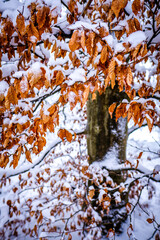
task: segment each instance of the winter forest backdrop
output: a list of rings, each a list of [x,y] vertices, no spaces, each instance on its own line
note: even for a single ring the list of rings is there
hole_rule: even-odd
[[[139,240],[160,239],[160,85],[160,0],[0,0],[0,239],[4,240],[15,239],[39,239],[43,240],[52,239],[96,240],[100,239],[119,240]]]

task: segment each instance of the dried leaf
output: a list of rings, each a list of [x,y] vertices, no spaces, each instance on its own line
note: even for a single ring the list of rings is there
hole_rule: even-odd
[[[153,223],[154,220],[150,218],[149,217],[146,221],[150,224]]]
[[[108,110],[111,117],[111,119],[116,106],[116,103],[114,103],[111,105],[110,106]]]
[[[46,15],[47,11],[46,12],[46,8],[44,5],[44,7],[39,9],[37,13],[37,21],[39,30],[41,28],[42,28],[45,23],[46,19]]]
[[[25,153],[26,159],[31,163],[32,163],[31,154],[29,150],[26,150]]]
[[[87,39],[86,40],[86,46],[88,54],[91,56],[93,55],[94,41],[95,37],[95,33],[94,32],[90,32]]]
[[[112,2],[111,9],[114,13],[117,18],[118,18],[119,14],[122,8],[123,10],[127,4],[128,0],[113,0]]]
[[[37,224],[42,223],[43,217],[43,216],[41,211],[39,218],[37,220]]]
[[[65,132],[67,141],[70,142],[72,141],[72,134],[68,131],[66,130]]]
[[[139,0],[134,0],[132,4],[132,10],[135,15],[137,15],[141,8],[141,1]]]
[[[126,204],[126,209],[128,214],[130,212],[132,207],[130,203],[129,202]]]
[[[76,29],[73,33],[71,38],[69,42],[69,47],[71,51],[74,51],[80,48],[81,45],[80,44],[79,31],[77,30]]]
[[[88,85],[84,91],[83,95],[82,106],[84,106],[84,105],[88,99],[88,97],[90,89],[90,85]]]
[[[126,81],[129,86],[131,86],[133,79],[132,72],[130,67],[128,67],[127,72],[127,77]]]
[[[89,189],[88,199],[91,200],[92,200],[93,197],[95,193],[95,189],[91,189],[90,191]]]
[[[153,119],[151,117],[147,116],[145,116],[150,133],[151,132],[153,127]]]
[[[59,130],[57,135],[62,139],[63,142],[66,137],[67,141],[71,142],[72,140],[72,134],[68,131],[65,129],[61,129]]]
[[[109,77],[111,80],[111,88],[113,89],[115,85],[115,67],[116,61],[113,59],[112,59],[109,65],[108,71]]]
[[[108,57],[107,45],[105,45],[102,50],[101,55],[101,60],[102,64],[106,62]]]
[[[16,19],[17,26],[18,30],[22,36],[25,34],[25,19],[23,15],[21,14],[19,14]]]
[[[160,23],[160,13],[155,17],[157,29],[159,27]]]
[[[84,31],[82,31],[81,36],[81,46],[83,50],[84,52],[85,50],[85,35]]]
[[[142,157],[143,153],[144,152],[140,152],[137,159],[140,159]]]
[[[56,76],[56,85],[60,85],[64,80],[64,76],[62,72],[60,71],[59,70]]]
[[[7,96],[5,98],[5,105],[8,110],[10,108],[10,104],[13,104],[14,105],[18,103],[18,100],[16,92],[13,86],[10,86],[10,88],[8,90]]]
[[[159,89],[160,91],[160,74],[158,74],[157,77],[157,81],[156,86],[154,92],[158,91]]]
[[[92,102],[94,99],[95,101],[97,97],[96,93],[93,93],[92,96]]]

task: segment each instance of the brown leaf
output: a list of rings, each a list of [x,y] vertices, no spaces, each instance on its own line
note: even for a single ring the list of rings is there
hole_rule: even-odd
[[[128,214],[130,212],[132,207],[130,203],[129,202],[126,204],[126,209]]]
[[[126,81],[129,86],[131,86],[133,79],[132,72],[130,67],[128,67],[127,72],[127,77]]]
[[[56,76],[56,85],[60,85],[63,81],[64,80],[64,76],[62,72],[60,71],[59,70]]]
[[[81,36],[81,46],[84,52],[85,48],[85,35],[84,31],[82,31]]]
[[[68,131],[65,129],[61,129],[59,130],[57,135],[62,139],[63,142],[66,137],[67,141],[71,142],[72,140],[72,134]]]
[[[43,217],[42,212],[41,212],[39,217],[37,221],[38,225],[40,223],[42,223]]]
[[[159,27],[160,23],[160,13],[155,17],[157,29]]]
[[[111,80],[111,88],[113,89],[115,85],[115,67],[116,61],[113,59],[112,59],[109,65],[108,71],[109,77]]]
[[[114,103],[111,105],[110,106],[108,110],[111,117],[112,118],[113,113],[116,106],[116,103]]]
[[[69,47],[71,51],[74,51],[80,48],[81,45],[80,44],[79,31],[77,30],[76,29],[73,33],[71,38],[69,42]]]
[[[150,218],[149,217],[146,221],[150,224],[153,223],[154,220]]]
[[[43,137],[41,137],[38,141],[38,152],[40,152],[44,149],[43,148],[46,144],[46,139]]]
[[[101,60],[102,64],[106,62],[108,57],[107,45],[105,45],[102,50],[101,55]]]
[[[140,159],[142,156],[143,152],[140,152],[137,159]]]
[[[82,105],[83,107],[86,102],[88,98],[90,87],[90,85],[88,85],[84,91],[83,96]]]
[[[88,198],[89,200],[93,200],[92,199],[95,193],[95,189],[91,189],[90,191],[89,189]]]
[[[34,25],[33,22],[29,22],[31,23],[28,25],[27,24],[26,31],[26,32],[28,35],[29,40],[34,43],[35,42],[35,38],[34,40],[33,37],[34,35],[36,37],[36,41],[39,40],[39,33],[37,29]]]
[[[92,102],[94,99],[95,101],[97,97],[96,93],[93,93],[92,96]]]
[[[141,46],[141,43],[137,45],[134,50],[132,56],[133,59],[137,57],[139,51]]]
[[[65,135],[65,129],[60,129],[57,134],[59,138],[60,137],[62,140],[63,141],[64,141]]]
[[[18,103],[18,100],[16,92],[13,86],[10,86],[10,88],[8,90],[7,96],[5,98],[5,105],[8,110],[10,108],[10,104],[13,104],[14,105]]]
[[[18,30],[22,36],[25,34],[25,19],[23,15],[21,14],[20,13],[17,17],[16,21]]]
[[[109,76],[107,75],[106,79],[104,80],[105,82],[105,87],[108,87],[110,80]]]
[[[90,32],[87,39],[86,40],[86,46],[88,54],[91,56],[93,55],[94,41],[95,37],[95,33],[94,32]]]
[[[72,141],[72,134],[68,131],[66,130],[65,132],[67,141],[70,142]]]
[[[32,88],[41,78],[41,71],[37,74],[32,73],[34,72],[28,72],[28,78],[30,78],[29,83]]]
[[[21,155],[14,154],[13,157],[13,166],[14,170],[18,165],[18,163],[20,156]]]
[[[45,23],[46,19],[46,15],[47,11],[46,12],[46,8],[44,5],[44,7],[39,9],[37,13],[37,21],[39,30],[41,28],[42,28]]]
[[[23,76],[21,81],[20,82],[20,91],[22,98],[25,98],[27,95],[29,91],[29,86],[27,78],[24,76]]]
[[[111,9],[114,13],[117,18],[118,18],[119,14],[122,8],[123,10],[127,4],[128,0],[113,0],[112,2]]]
[[[159,89],[160,91],[160,74],[158,74],[157,77],[157,81],[156,86],[154,92],[158,91]]]
[[[31,154],[29,150],[26,150],[25,153],[26,159],[31,163],[32,163]]]
[[[153,120],[150,116],[150,118],[146,116],[145,116],[149,130],[151,133],[153,126]]]
[[[134,0],[132,4],[132,10],[135,15],[137,15],[141,8],[141,4],[140,0]]]

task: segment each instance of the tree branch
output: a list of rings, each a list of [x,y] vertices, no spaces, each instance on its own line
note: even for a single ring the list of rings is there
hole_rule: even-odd
[[[27,172],[31,170],[32,169],[33,169],[42,162],[45,158],[51,151],[52,149],[56,147],[56,146],[62,142],[62,141],[61,139],[57,139],[57,141],[55,141],[55,142],[52,146],[51,145],[49,149],[45,151],[42,157],[36,161],[37,162],[32,165],[28,165],[30,166],[28,167],[23,170],[21,169],[17,170],[17,172],[12,171],[14,172],[10,174],[7,174],[9,175],[3,178],[4,179],[9,179],[7,178],[18,176],[20,174],[26,173]]]

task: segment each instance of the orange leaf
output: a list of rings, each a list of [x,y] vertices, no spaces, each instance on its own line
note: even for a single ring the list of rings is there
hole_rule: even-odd
[[[140,159],[142,156],[143,152],[140,152],[137,159]]]
[[[128,202],[126,205],[126,209],[128,214],[131,210],[131,208],[132,208],[130,203]]]
[[[18,30],[22,36],[25,34],[25,19],[23,15],[21,14],[20,13],[17,17],[16,21]]]
[[[75,51],[76,50],[80,47],[79,36],[79,31],[77,30],[76,29],[73,33],[71,38],[69,42],[69,47],[71,51]]]
[[[135,15],[137,15],[141,8],[141,4],[140,0],[134,0],[132,4],[132,10]]]
[[[13,168],[15,169],[17,167],[19,159],[19,156],[15,154],[13,156]]]
[[[81,46],[84,52],[85,48],[85,35],[84,31],[82,31],[81,36]]]
[[[115,67],[116,61],[113,59],[112,59],[109,65],[108,71],[109,73],[109,77],[111,80],[111,88],[113,89],[115,85]]]
[[[118,18],[119,14],[121,9],[124,9],[127,4],[128,0],[113,0],[112,3],[112,4],[111,8],[117,18]]]
[[[147,123],[150,133],[152,131],[153,125],[153,119],[149,119],[146,115],[145,119],[146,118]]]
[[[46,7],[42,7],[44,8],[40,8],[37,13],[37,20],[39,30],[41,28],[42,28],[45,23],[46,19]]]
[[[155,17],[156,23],[157,29],[160,24],[160,13]]]
[[[60,71],[59,70],[56,76],[56,85],[60,85],[63,81],[64,80],[64,76],[62,72]]]
[[[41,212],[39,217],[37,221],[38,225],[41,221],[42,223],[43,217],[42,212]]]
[[[13,156],[13,168],[15,169],[17,167],[19,159],[20,159],[21,154],[22,150],[22,146],[20,145],[17,150],[15,154]]]
[[[131,86],[133,79],[132,72],[130,67],[128,67],[127,72],[127,77],[126,81],[129,86]]]
[[[61,129],[59,130],[57,135],[62,139],[63,142],[66,137],[67,141],[71,142],[72,140],[72,134],[68,131],[65,129]]]
[[[86,102],[88,98],[90,87],[90,85],[88,85],[84,91],[83,95],[82,106],[83,107]]]
[[[101,55],[101,60],[102,64],[105,63],[108,57],[107,45],[105,45],[102,50]]]
[[[5,105],[8,110],[10,108],[10,104],[13,104],[14,105],[18,103],[17,95],[15,90],[13,86],[9,86],[11,87],[8,89],[7,97],[6,95],[5,101]]]
[[[111,117],[112,119],[112,115],[116,106],[116,103],[114,103],[111,105],[110,106],[108,110]]]
[[[97,96],[96,93],[93,93],[92,96],[92,102],[94,99],[95,101]]]
[[[93,200],[92,199],[95,193],[95,189],[91,189],[90,191],[89,189],[89,193],[88,196],[89,200]]]
[[[67,141],[70,142],[72,141],[72,134],[68,131],[66,129],[66,133],[65,131]]]
[[[147,221],[149,224],[153,223],[154,220],[150,218],[148,218]]]
[[[94,41],[95,37],[95,33],[94,32],[90,32],[86,41],[86,46],[88,54],[91,56],[93,55]]]
[[[25,155],[26,155],[26,159],[31,163],[32,163],[31,154],[29,150],[26,150]]]

